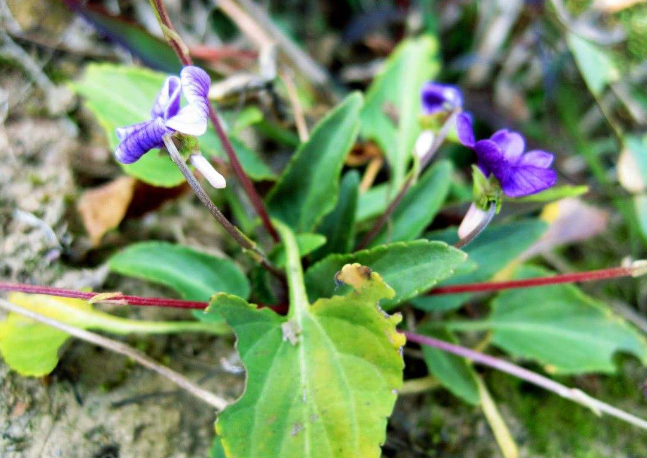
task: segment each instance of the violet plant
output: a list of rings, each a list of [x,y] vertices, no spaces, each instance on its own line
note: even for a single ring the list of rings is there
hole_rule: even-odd
[[[59,349],[69,334],[111,348],[111,344],[83,330],[93,329],[115,334],[138,332],[205,332],[218,335],[232,333],[246,373],[245,391],[236,399],[221,399],[138,355],[136,360],[157,370],[217,409],[216,450],[228,458],[285,457],[379,457],[387,437],[387,423],[400,391],[409,393],[419,380],[404,380],[405,343],[421,344],[429,378],[468,404],[481,406],[497,436],[508,434],[482,376],[472,367],[475,363],[505,372],[600,413],[608,414],[647,430],[647,422],[524,367],[463,345],[458,333],[488,333],[479,349],[491,345],[514,358],[538,363],[560,374],[614,373],[614,354],[623,350],[647,365],[647,343],[634,327],[568,282],[642,275],[647,272],[643,261],[612,269],[560,276],[530,264],[517,266],[514,279],[498,283],[489,280],[517,260],[547,230],[544,222],[532,218],[516,223],[493,224],[502,205],[530,196],[540,202],[561,198],[553,154],[539,149],[527,151],[522,134],[505,129],[477,142],[471,115],[464,111],[464,97],[457,86],[432,82],[428,63],[436,59],[435,44],[427,37],[405,39],[365,93],[350,93],[315,124],[306,141],[300,142],[286,166],[276,174],[221,121],[226,117],[235,120],[238,113],[217,113],[208,95],[212,77],[192,63],[160,0],[151,1],[167,39],[184,65],[178,76],[118,65],[90,65],[74,87],[106,128],[116,160],[125,165],[147,165],[137,171],[137,178],[153,183],[162,176],[167,184],[178,185],[176,168],[201,202],[238,246],[228,245],[222,257],[164,241],[137,242],[112,255],[108,264],[114,273],[162,284],[176,291],[182,299],[143,298],[115,293],[106,295],[0,283],[0,289],[73,297],[48,307],[19,294],[0,304],[13,313],[0,327],[0,351],[8,364],[24,375],[44,375],[55,368]],[[120,321],[87,305],[87,301],[120,301],[133,305],[193,308],[196,321],[158,324]],[[395,173],[382,184],[366,172],[360,186],[359,170],[345,163],[353,146],[364,140],[374,141]],[[460,200],[449,194],[455,175],[471,176],[441,156],[454,137],[475,154],[471,178],[472,198]],[[468,320],[459,312],[469,293],[503,290],[491,301],[488,315]],[[92,90],[96,82],[122,78],[119,90],[125,99],[141,97],[123,110],[106,110],[109,96]],[[20,344],[24,325],[34,334],[49,325],[63,333],[33,349]],[[436,230],[435,216],[450,204],[467,210],[460,226]],[[225,155],[237,177],[228,187],[243,186],[247,200],[234,193],[223,200]],[[263,197],[249,176],[273,183]],[[401,90],[391,82],[405,79],[416,84]],[[262,226],[239,209],[256,210]],[[393,105],[399,110],[396,120],[383,108]],[[217,190],[202,188],[200,175]],[[38,352],[47,355],[47,361],[38,361]],[[222,174],[210,163],[216,159]]]

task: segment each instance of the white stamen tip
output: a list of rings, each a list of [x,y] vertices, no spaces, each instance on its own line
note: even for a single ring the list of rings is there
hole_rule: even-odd
[[[430,150],[434,142],[435,136],[434,132],[430,130],[424,130],[419,135],[414,146],[414,154],[419,158],[424,157],[426,153]]]
[[[214,188],[218,189],[222,189],[226,187],[226,181],[223,175],[218,172],[204,156],[196,154],[190,155],[190,162],[204,177]]]
[[[458,233],[459,239],[463,239],[475,230],[487,215],[487,212],[481,209],[472,203],[460,225],[458,229]]]

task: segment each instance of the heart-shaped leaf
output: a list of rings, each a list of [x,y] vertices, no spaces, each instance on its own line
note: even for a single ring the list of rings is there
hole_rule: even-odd
[[[621,318],[615,315],[602,303],[584,294],[574,285],[562,284],[550,286],[504,291],[492,303],[492,314],[484,321],[450,325],[452,329],[475,329],[492,330],[492,344],[516,356],[537,361],[545,365],[547,371],[556,373],[571,374],[594,372],[614,373],[616,369],[613,358],[616,353],[625,352],[634,355],[647,365],[647,340]],[[527,266],[518,271],[516,278],[548,276],[549,272],[541,268]]]
[[[233,458],[279,457],[292,458],[378,458],[381,454],[380,446],[385,440],[386,421],[394,406],[397,389],[401,386],[403,363],[401,351],[405,338],[394,329],[402,317],[386,315],[378,306],[379,299],[393,296],[393,290],[385,284],[379,275],[360,265],[344,265],[337,279],[351,285],[355,290],[347,295],[318,300],[312,306],[307,301],[296,242],[289,229],[282,225],[278,227],[288,252],[287,270],[290,289],[290,310],[287,317],[281,316],[269,309],[258,309],[238,297],[222,294],[215,296],[207,312],[220,314],[237,334],[237,347],[247,372],[246,389],[242,397],[219,415],[216,428],[227,456]]]

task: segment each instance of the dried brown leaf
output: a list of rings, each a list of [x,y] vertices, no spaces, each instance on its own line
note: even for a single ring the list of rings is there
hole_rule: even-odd
[[[137,180],[128,176],[123,176],[97,188],[91,189],[84,192],[78,201],[77,208],[81,215],[85,227],[91,240],[93,246],[98,246],[102,238],[108,231],[117,227],[123,219],[133,198],[135,187]]]

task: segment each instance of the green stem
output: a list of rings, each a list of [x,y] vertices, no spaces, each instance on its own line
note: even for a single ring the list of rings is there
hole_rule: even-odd
[[[190,332],[198,332],[219,335],[229,334],[232,332],[227,325],[223,323],[210,323],[187,321],[142,321],[125,319],[111,316],[107,316],[95,321],[92,326],[88,326],[89,329],[100,330],[119,335],[125,335],[133,333],[152,334],[164,334]]]
[[[281,222],[275,221],[275,226],[280,235],[285,247],[286,253],[286,274],[288,282],[290,303],[290,307],[288,313],[288,320],[295,319],[299,325],[303,316],[307,313],[309,304],[307,294],[305,288],[300,256],[296,239],[292,230]]]
[[[74,326],[88,329],[99,330],[119,335],[125,335],[130,333],[159,334],[186,332],[200,332],[219,335],[231,333],[230,329],[223,323],[208,323],[188,321],[139,321],[114,316],[100,311],[83,309],[68,305],[62,301],[56,301],[55,307],[51,306],[34,307],[34,311]]]

